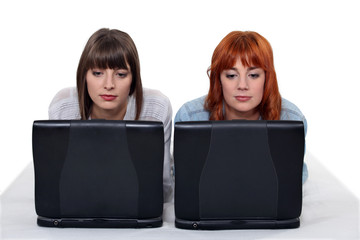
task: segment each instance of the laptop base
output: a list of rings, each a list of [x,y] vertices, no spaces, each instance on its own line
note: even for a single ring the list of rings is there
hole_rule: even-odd
[[[297,228],[300,226],[300,222],[299,218],[290,219],[284,220],[200,220],[198,221],[184,220],[176,218],[175,221],[175,225],[177,228],[197,230],[209,230],[244,229],[284,229]]]
[[[37,221],[37,225],[44,227],[75,228],[153,228],[162,226],[162,217],[155,218],[149,219],[127,219],[105,218],[50,218],[42,217],[38,216]]]

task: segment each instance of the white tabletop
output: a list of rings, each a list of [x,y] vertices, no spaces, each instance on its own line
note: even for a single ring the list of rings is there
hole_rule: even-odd
[[[309,170],[309,179],[304,185],[303,205],[300,228],[283,230],[223,230],[219,231],[183,230],[174,227],[174,209],[173,204],[164,204],[163,226],[159,228],[147,229],[104,229],[52,228],[38,227],[36,223],[36,216],[34,204],[34,191],[33,168],[31,163],[7,190],[1,196],[1,204],[0,233],[1,239],[127,239],[184,239],[188,240],[193,239],[314,239],[359,239],[359,215],[359,200],[340,182],[317,160],[308,153],[306,159]]]

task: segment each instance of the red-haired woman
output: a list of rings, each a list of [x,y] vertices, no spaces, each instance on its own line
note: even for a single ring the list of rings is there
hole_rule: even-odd
[[[235,31],[228,34],[219,44],[214,51],[212,58],[211,65],[208,70],[208,74],[210,81],[210,88],[208,94],[186,103],[180,108],[175,117],[175,122],[188,121],[221,120],[243,119],[252,120],[298,120],[304,122],[305,134],[307,130],[307,122],[304,116],[296,105],[281,97],[279,92],[273,60],[273,54],[271,46],[267,40],[258,33],[249,31],[244,32],[240,31]],[[306,166],[304,163],[303,176],[303,183],[307,178],[308,174]]]

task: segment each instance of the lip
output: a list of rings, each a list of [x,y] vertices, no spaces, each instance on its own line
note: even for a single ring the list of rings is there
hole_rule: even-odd
[[[251,96],[235,96],[235,99],[241,102],[245,102],[250,100],[251,98]]]
[[[106,101],[112,101],[118,97],[114,95],[102,94],[104,95],[100,95],[100,97],[104,99]]]

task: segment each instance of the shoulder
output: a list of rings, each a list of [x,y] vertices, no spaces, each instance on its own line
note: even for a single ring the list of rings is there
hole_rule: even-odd
[[[78,119],[82,118],[80,116],[78,98],[77,91],[76,87],[68,87],[70,88],[65,88],[61,90],[55,95],[50,104],[49,109],[48,108],[49,119]]]
[[[281,111],[280,120],[288,120],[303,121],[305,130],[305,135],[307,131],[307,121],[305,117],[299,108],[294,104],[288,100],[282,98],[282,104]]]
[[[203,96],[187,102],[184,104],[182,106],[178,111],[176,114],[174,122],[189,121],[196,121],[209,120],[209,113],[204,107],[205,100],[207,95]]]
[[[171,103],[168,97],[158,90],[153,89],[143,88],[143,103],[141,112],[140,117],[141,120],[158,120],[163,122],[172,117],[172,110]]]
[[[170,104],[169,98],[160,91],[155,89],[143,88],[143,98],[144,102],[151,101],[152,101],[165,104],[167,105],[171,105]]]
[[[288,100],[282,98],[281,115],[281,120],[303,120],[305,117],[297,106]]]

